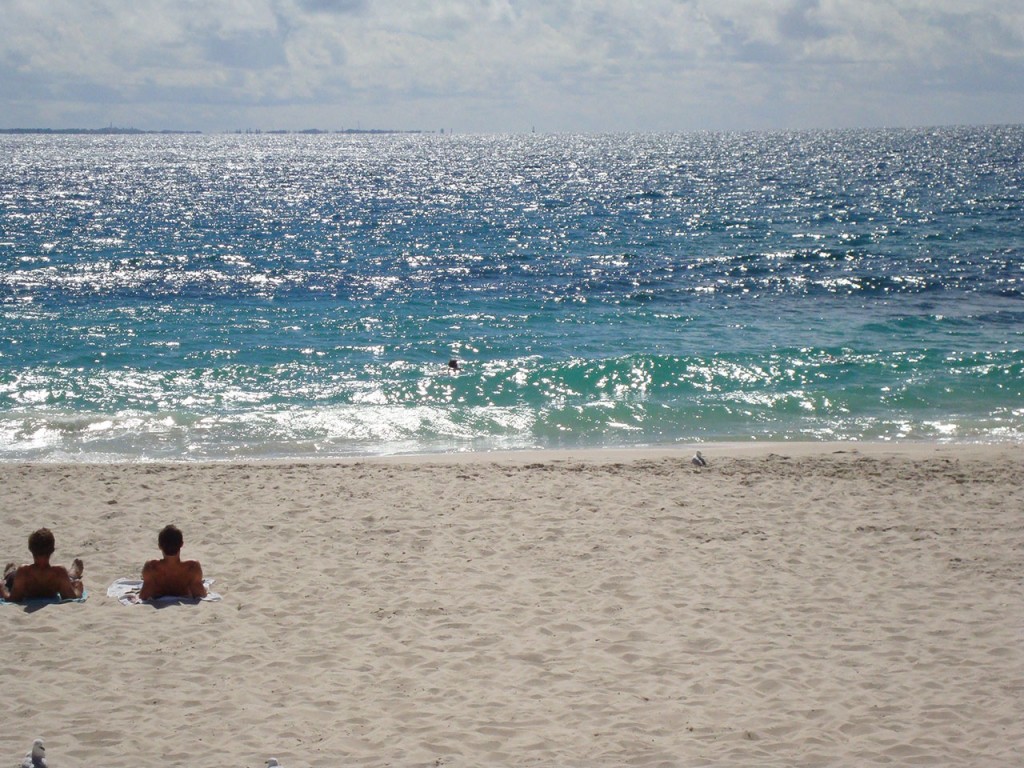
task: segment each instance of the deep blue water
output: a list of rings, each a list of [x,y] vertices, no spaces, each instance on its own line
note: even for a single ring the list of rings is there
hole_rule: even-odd
[[[739,134],[454,136],[426,135],[0,136],[0,460],[208,459],[350,455],[519,448],[656,446],[726,440],[930,440],[1012,442],[1024,437],[1024,126]],[[448,359],[458,358],[462,370],[449,374]]]

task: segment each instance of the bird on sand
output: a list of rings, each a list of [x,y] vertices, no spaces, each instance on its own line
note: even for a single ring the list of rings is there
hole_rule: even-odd
[[[695,466],[700,467],[707,466],[707,462],[702,455],[701,451],[697,451],[691,460],[691,463]]]
[[[276,757],[270,757],[266,762],[267,768],[283,768],[280,763]]]
[[[47,768],[47,763],[45,757],[45,747],[42,739],[38,738],[34,740],[31,751],[26,754],[24,759],[21,764],[21,768]]]

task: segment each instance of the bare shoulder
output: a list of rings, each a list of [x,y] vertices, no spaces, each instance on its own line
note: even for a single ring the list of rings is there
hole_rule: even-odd
[[[22,580],[27,580],[33,582],[52,580],[58,579],[62,577],[66,578],[68,574],[66,568],[52,565],[44,567],[31,563],[20,566],[14,574],[15,581]]]
[[[156,559],[146,561],[142,569],[143,574],[148,572],[152,572],[160,569],[161,561]]]

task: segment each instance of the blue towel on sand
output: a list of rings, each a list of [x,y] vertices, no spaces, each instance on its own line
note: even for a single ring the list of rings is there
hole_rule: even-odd
[[[83,593],[81,597],[64,599],[57,596],[49,598],[44,598],[32,599],[19,602],[12,602],[0,598],[0,605],[42,606],[45,605],[67,603],[80,603],[85,602],[88,596],[88,591],[83,588]]]

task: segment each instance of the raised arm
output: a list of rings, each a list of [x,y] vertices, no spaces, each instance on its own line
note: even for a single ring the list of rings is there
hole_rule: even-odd
[[[83,582],[79,579],[72,579],[67,570],[60,568],[61,574],[58,574],[58,591],[62,599],[68,599],[81,598],[83,591]]]

